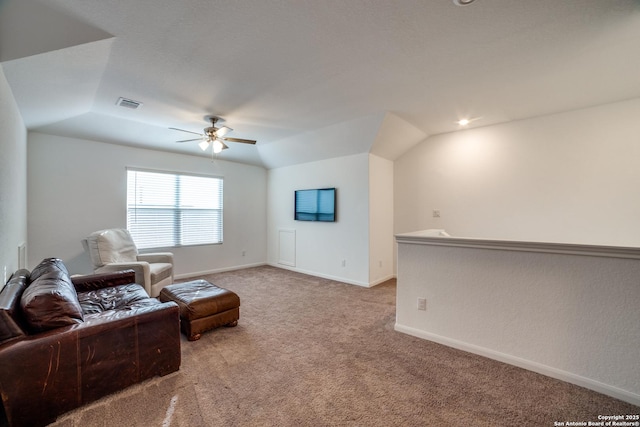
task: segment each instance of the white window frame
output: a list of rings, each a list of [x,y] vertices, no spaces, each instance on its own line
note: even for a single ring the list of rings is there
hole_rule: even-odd
[[[127,189],[126,206],[127,227],[139,249],[223,244],[224,212],[223,206],[224,179],[220,176],[195,174],[182,172],[155,170],[127,167],[126,172]],[[213,191],[210,199],[203,198],[201,192]],[[156,174],[157,182],[152,181]]]

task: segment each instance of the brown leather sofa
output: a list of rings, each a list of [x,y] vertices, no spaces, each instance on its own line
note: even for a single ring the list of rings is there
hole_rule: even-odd
[[[140,285],[134,284],[135,272],[131,270],[70,278],[62,261],[53,258],[45,260],[32,271],[18,270],[0,292],[0,389],[6,420],[10,426],[41,426],[53,422],[58,415],[114,392],[157,375],[164,375],[178,370],[181,362],[179,312],[177,304],[170,302],[162,303],[148,295]]]

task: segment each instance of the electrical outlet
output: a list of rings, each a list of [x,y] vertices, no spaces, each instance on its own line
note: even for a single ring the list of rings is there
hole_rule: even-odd
[[[382,261],[379,261],[379,266],[381,269],[382,265]]]
[[[426,298],[418,298],[417,301],[417,309],[419,310],[426,311],[427,307],[427,302]]]
[[[243,257],[246,256],[246,251],[244,250],[243,249],[242,254]]]
[[[342,260],[341,265],[342,267],[346,267],[346,260]]]
[[[433,212],[433,217],[435,218],[439,218],[440,216],[440,210],[438,209],[434,209]]]

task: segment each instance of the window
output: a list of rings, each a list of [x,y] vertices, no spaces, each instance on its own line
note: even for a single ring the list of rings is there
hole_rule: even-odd
[[[220,244],[223,240],[223,178],[127,169],[127,226],[138,248],[170,247],[207,244]]]

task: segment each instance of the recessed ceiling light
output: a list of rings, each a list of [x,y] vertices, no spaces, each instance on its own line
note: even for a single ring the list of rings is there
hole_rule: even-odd
[[[474,2],[476,0],[453,0],[453,3],[458,6],[465,6],[470,4]]]
[[[471,123],[476,121],[482,119],[481,115],[476,117],[467,117],[460,119],[455,122],[456,123],[462,128],[464,128],[471,124]]]

